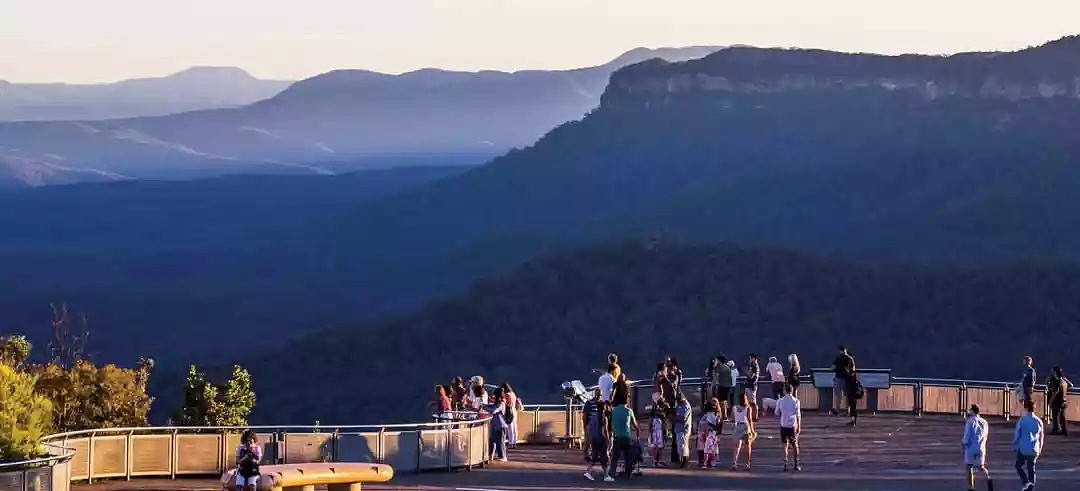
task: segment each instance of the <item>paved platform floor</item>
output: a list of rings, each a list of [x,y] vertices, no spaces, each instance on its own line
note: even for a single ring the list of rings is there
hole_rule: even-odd
[[[759,425],[759,438],[754,446],[753,471],[730,472],[730,453],[722,454],[723,470],[645,468],[645,475],[610,483],[586,481],[582,475],[585,466],[581,451],[548,446],[521,446],[510,452],[510,463],[494,463],[479,469],[397,476],[390,484],[364,485],[365,490],[481,491],[520,490],[637,489],[676,490],[706,489],[715,490],[812,490],[937,491],[965,489],[960,441],[962,434],[962,417],[938,416],[877,415],[863,417],[857,429],[844,426],[846,419],[813,414],[806,417],[801,441],[804,470],[799,473],[782,473],[777,419],[765,417]],[[1070,438],[1048,435],[1045,452],[1038,465],[1039,490],[1071,491],[1080,489],[1080,432]],[[1010,449],[1013,424],[991,419],[989,465],[998,491],[1019,489],[1019,480],[1013,469],[1014,455]],[[217,489],[217,480],[138,480],[74,486],[77,491],[169,490],[197,491]],[[730,448],[731,438],[722,438],[722,448]]]

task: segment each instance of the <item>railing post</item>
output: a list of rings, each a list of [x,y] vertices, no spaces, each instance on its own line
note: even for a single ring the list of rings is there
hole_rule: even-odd
[[[424,447],[423,442],[423,431],[422,426],[417,428],[417,447],[416,472],[419,474],[422,470],[422,455]]]
[[[466,423],[468,430],[467,456],[466,461],[466,468],[470,471],[472,470],[473,458],[472,450],[473,446],[474,426],[472,423]]]
[[[958,393],[958,397],[959,401],[958,406],[958,411],[960,415],[964,415],[966,413],[968,396],[967,391],[967,386],[966,382],[962,382]]]
[[[125,457],[124,456],[125,466],[125,474],[126,481],[130,481],[132,476],[131,474],[132,460],[133,436],[134,431],[130,431],[126,436]]]
[[[914,389],[915,392],[914,397],[914,414],[917,416],[922,416],[924,409],[924,388],[922,382],[916,382]]]
[[[171,434],[170,439],[170,479],[175,479],[177,474],[178,459],[177,458],[177,440],[178,430],[174,429]]]
[[[87,482],[91,485],[93,482],[93,463],[95,454],[94,449],[94,437],[95,433],[91,432],[88,438],[88,463]]]
[[[377,452],[376,459],[378,463],[385,464],[384,446],[385,434],[385,427],[380,427],[378,432],[377,445]]]
[[[446,433],[447,437],[446,444],[446,459],[447,471],[450,472],[452,468],[452,459],[451,457],[453,448],[452,441],[453,443],[452,432],[452,424],[448,424]]]
[[[1011,419],[1010,415],[1011,409],[1011,405],[1009,404],[1010,394],[1010,390],[1008,386],[1003,389],[1001,402],[1002,404],[1002,413],[1005,421],[1009,421]]]

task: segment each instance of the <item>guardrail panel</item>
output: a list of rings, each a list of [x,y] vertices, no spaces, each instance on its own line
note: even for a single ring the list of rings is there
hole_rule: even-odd
[[[1067,397],[1067,404],[1065,415],[1067,421],[1074,422],[1080,422],[1080,398],[1074,395]]]
[[[469,438],[471,429],[467,427],[457,427],[450,431],[450,440],[449,444],[450,460],[450,465],[455,468],[468,466],[470,457],[469,452]]]
[[[537,429],[534,441],[536,443],[556,443],[558,438],[565,435],[567,428],[564,410],[542,410],[537,413]]]
[[[1019,417],[1024,414],[1023,406],[1019,396],[1014,392],[1010,391],[1009,398],[1010,416],[1014,418]],[[1044,414],[1046,397],[1044,392],[1036,391],[1031,395],[1035,405],[1035,414],[1041,418]]]
[[[171,470],[171,451],[172,439],[171,435],[132,435],[131,440],[131,476],[154,475],[168,475]]]
[[[220,452],[223,436],[219,434],[176,434],[176,474],[216,474],[221,472],[223,468]],[[232,457],[234,449],[227,449],[228,456]]]
[[[817,410],[821,409],[818,390],[813,387],[809,384],[802,384],[798,390],[797,398],[799,399],[801,409],[805,411],[810,410]]]
[[[0,491],[23,491],[24,473],[21,471],[10,471],[6,472],[0,472]]]
[[[1004,389],[996,388],[973,388],[969,387],[967,389],[967,402],[969,407],[972,404],[977,404],[980,410],[980,414],[984,416],[1004,416],[1004,398],[1005,393]]]
[[[520,411],[515,415],[515,420],[518,430],[518,443],[528,442],[533,441],[537,421],[535,413],[532,411]]]
[[[923,400],[923,411],[927,413],[955,414],[959,413],[959,401],[960,387],[952,387],[932,386],[924,385],[923,389],[924,393]]]
[[[878,389],[878,410],[883,411],[896,411],[913,412],[915,403],[914,398],[914,386],[894,384],[889,389]]]
[[[378,462],[378,442],[379,434],[376,432],[367,432],[363,433],[343,433],[338,435],[337,446],[337,461],[344,462],[369,462],[373,463]]]
[[[71,449],[74,453],[70,462],[71,478],[74,480],[86,480],[89,476],[89,440],[85,437],[71,439],[58,442],[58,444]]]
[[[488,425],[477,425],[470,428],[471,433],[469,437],[469,457],[471,465],[479,465],[484,463],[486,459],[488,444]]]
[[[95,436],[91,442],[94,459],[93,464],[93,478],[127,476],[127,435],[113,435],[111,436]]]
[[[333,435],[329,433],[288,433],[284,435],[285,463],[292,464],[331,461],[333,446],[332,440]]]
[[[419,453],[418,431],[409,431],[393,432],[389,431],[384,433],[383,448],[383,463],[392,466],[395,470],[404,473],[413,472],[417,469]]]
[[[439,429],[435,430],[423,430],[420,434],[421,447],[420,460],[420,470],[446,469],[449,456],[449,449],[448,434],[445,429]]]

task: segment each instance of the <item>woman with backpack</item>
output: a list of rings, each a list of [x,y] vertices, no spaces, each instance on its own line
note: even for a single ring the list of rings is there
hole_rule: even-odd
[[[508,425],[507,434],[508,445],[510,449],[515,449],[519,438],[518,433],[517,421],[516,417],[518,412],[524,409],[521,399],[517,396],[508,382],[504,382],[501,387],[503,394],[503,398],[507,408],[506,415],[506,421]]]
[[[241,443],[236,452],[236,463],[237,469],[235,475],[235,484],[237,491],[255,491],[260,474],[259,469],[259,465],[262,455],[262,450],[258,443],[258,439],[253,430],[247,429],[241,434]]]

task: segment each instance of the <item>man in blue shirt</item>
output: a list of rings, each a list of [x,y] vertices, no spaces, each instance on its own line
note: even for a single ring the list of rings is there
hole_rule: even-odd
[[[1013,449],[1017,452],[1017,456],[1015,465],[1017,473],[1020,477],[1023,485],[1022,491],[1030,491],[1035,489],[1036,478],[1035,471],[1035,464],[1042,451],[1044,431],[1043,422],[1034,413],[1034,403],[1029,399],[1024,401],[1025,414],[1017,422],[1012,444]]]

